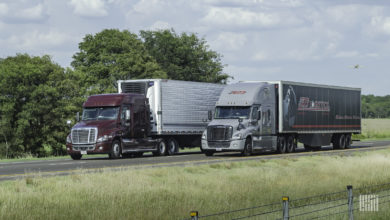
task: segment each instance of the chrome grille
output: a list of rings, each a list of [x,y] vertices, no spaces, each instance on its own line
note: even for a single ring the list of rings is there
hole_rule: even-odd
[[[94,143],[96,142],[97,134],[97,128],[80,128],[78,129],[72,129],[72,143],[75,144],[89,144]]]
[[[232,126],[209,126],[207,129],[207,139],[210,141],[215,141],[230,140],[232,136],[233,130]]]
[[[222,141],[218,141],[220,142],[208,142],[208,147],[213,148],[229,148],[230,146],[230,142]]]

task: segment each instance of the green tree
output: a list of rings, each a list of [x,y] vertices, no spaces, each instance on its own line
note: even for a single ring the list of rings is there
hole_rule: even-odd
[[[116,81],[120,79],[158,78],[167,78],[166,74],[155,61],[147,52],[142,42],[136,35],[126,31],[120,31],[116,29],[106,29],[94,35],[86,35],[83,40],[79,45],[80,51],[73,56],[73,61],[71,64],[74,69],[84,74],[83,82],[88,95],[93,94],[116,92]]]
[[[162,30],[158,31],[141,31],[140,35],[148,52],[158,63],[168,75],[168,78],[173,79],[191,81],[211,82],[216,83],[226,83],[230,76],[222,72],[224,66],[221,62],[221,55],[214,51],[210,50],[205,39],[201,38],[198,38],[196,34],[192,33],[191,34],[183,33],[179,35],[173,30]]]
[[[44,156],[50,154],[61,154],[65,153],[65,139],[68,132],[66,125],[66,119],[71,118],[78,107],[75,103],[74,97],[78,97],[79,86],[77,82],[80,78],[78,75],[69,69],[65,71],[63,68],[53,62],[49,56],[37,57],[31,57],[25,54],[20,54],[14,57],[9,57],[0,61],[0,143],[8,149],[2,150],[2,154],[13,157],[23,154],[31,154],[40,156]]]

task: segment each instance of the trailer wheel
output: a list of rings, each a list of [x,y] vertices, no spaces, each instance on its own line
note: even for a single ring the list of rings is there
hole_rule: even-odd
[[[345,135],[341,134],[340,134],[336,136],[335,141],[333,144],[334,144],[334,148],[337,149],[345,149],[346,145],[346,140]]]
[[[339,141],[340,147],[340,149],[345,149],[346,144],[345,135],[342,134],[340,137]]]
[[[167,143],[167,154],[169,155],[173,155],[177,153],[179,148],[178,142],[173,138],[170,138]]]
[[[294,150],[294,140],[293,136],[289,136],[287,139],[286,145],[287,145],[286,149],[288,153],[290,153],[294,152],[295,148]]]
[[[112,144],[111,152],[109,154],[109,158],[112,159],[116,159],[120,158],[121,154],[121,146],[119,141],[118,140],[114,140]]]
[[[252,153],[252,142],[250,138],[247,138],[245,142],[245,144],[243,152],[240,154],[243,156],[250,156]]]
[[[286,152],[286,139],[283,137],[278,137],[277,152],[282,154]]]
[[[347,149],[351,147],[351,142],[352,144],[351,138],[351,134],[346,134],[345,137],[345,148],[347,148]]]
[[[206,156],[213,156],[214,152],[213,151],[209,151],[205,150],[204,152]]]
[[[74,160],[80,160],[82,158],[82,154],[76,153],[74,154],[70,154],[70,157]]]
[[[165,155],[166,153],[166,144],[164,140],[161,140],[158,144],[157,148],[158,150],[154,152],[153,153],[154,156],[158,156]]]

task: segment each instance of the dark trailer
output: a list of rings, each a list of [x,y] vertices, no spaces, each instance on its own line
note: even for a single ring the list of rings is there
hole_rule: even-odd
[[[279,107],[278,129],[279,133],[296,133],[300,142],[304,143],[307,147],[311,147],[327,145],[333,142],[336,147],[342,147],[351,142],[351,133],[361,133],[361,88],[355,88],[292,82],[284,81],[280,81],[278,88],[278,93],[283,95],[281,98],[279,95],[278,109]]]

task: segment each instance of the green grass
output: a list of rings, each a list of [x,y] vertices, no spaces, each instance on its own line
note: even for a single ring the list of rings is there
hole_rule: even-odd
[[[316,156],[242,162],[227,162],[215,164],[196,166],[127,170],[112,172],[107,171],[91,174],[81,170],[79,174],[46,178],[40,176],[13,181],[0,182],[0,219],[179,219],[188,218],[190,211],[197,210],[201,215],[277,202],[281,202],[281,197],[286,195],[293,199],[337,191],[344,191],[347,185],[352,185],[356,188],[365,186],[390,182],[390,150],[382,150],[377,152],[365,153],[358,153],[354,156]],[[389,203],[381,205],[379,213],[366,213],[365,217],[386,219],[390,216]],[[242,212],[238,215],[222,216],[218,220],[256,213],[254,212]],[[277,218],[281,217],[281,213],[277,213]]]
[[[362,119],[362,134],[358,135],[355,135],[354,138],[358,138],[363,140],[368,139],[366,140],[385,139],[390,139],[390,119]]]

